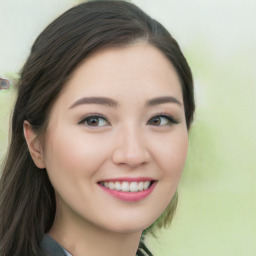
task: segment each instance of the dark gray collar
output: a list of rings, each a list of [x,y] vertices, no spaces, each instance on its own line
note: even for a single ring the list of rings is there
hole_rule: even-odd
[[[46,233],[40,243],[40,246],[44,253],[44,256],[67,256],[62,247],[52,238],[48,235]]]

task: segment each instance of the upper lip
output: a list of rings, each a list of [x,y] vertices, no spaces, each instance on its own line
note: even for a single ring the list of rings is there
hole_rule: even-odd
[[[148,177],[120,177],[118,178],[111,178],[98,181],[101,182],[116,182],[120,181],[119,182],[123,181],[132,182],[149,181],[155,181],[155,179]]]

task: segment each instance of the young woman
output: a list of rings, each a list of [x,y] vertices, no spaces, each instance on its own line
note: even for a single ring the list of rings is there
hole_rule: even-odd
[[[18,95],[13,115],[11,141],[1,178],[0,229],[1,239],[0,256],[64,255],[81,256],[91,255],[95,256],[104,255],[119,256],[152,255],[143,243],[143,236],[155,227],[166,226],[171,220],[177,204],[177,187],[185,162],[188,144],[188,131],[193,118],[194,108],[193,85],[191,71],[177,43],[161,24],[154,20],[134,5],[123,1],[99,1],[84,3],[69,10],[54,21],[39,35],[32,48],[31,53],[23,68],[18,85]]]

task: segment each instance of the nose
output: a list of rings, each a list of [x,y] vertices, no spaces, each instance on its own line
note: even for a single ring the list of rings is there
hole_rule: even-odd
[[[123,129],[116,134],[115,142],[115,146],[112,157],[112,160],[114,164],[123,164],[128,166],[132,168],[136,168],[137,167],[148,163],[150,159],[150,155],[148,151],[146,146],[145,139],[142,134],[137,130],[139,129],[129,128],[125,128],[127,129]]]

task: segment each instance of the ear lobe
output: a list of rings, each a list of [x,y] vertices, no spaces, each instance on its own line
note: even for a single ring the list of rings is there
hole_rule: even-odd
[[[45,168],[45,165],[43,155],[43,151],[41,143],[37,135],[33,130],[31,125],[30,125],[28,121],[25,120],[23,124],[24,137],[25,137],[28,147],[31,156],[35,164],[38,168],[43,169]]]

